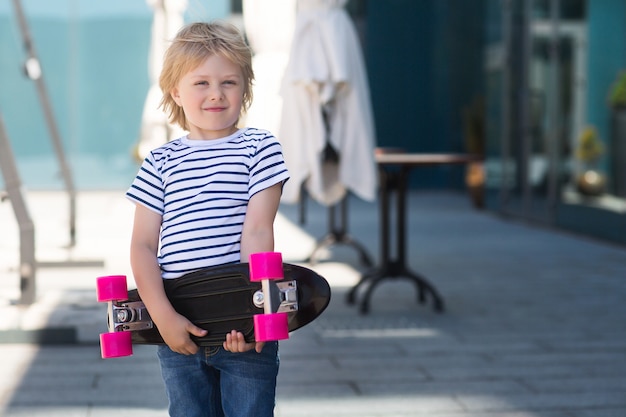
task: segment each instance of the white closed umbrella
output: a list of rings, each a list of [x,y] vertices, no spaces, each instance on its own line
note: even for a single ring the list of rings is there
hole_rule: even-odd
[[[349,190],[362,199],[374,201],[378,182],[374,157],[375,135],[368,81],[360,44],[353,24],[344,8],[347,0],[298,0],[295,29],[289,58],[282,85],[283,109],[278,137],[282,144],[286,162],[291,174],[283,193],[283,201],[293,203],[299,201],[301,188],[304,184],[309,195],[322,204],[333,205],[338,203]],[[338,160],[325,158],[328,144],[337,152]]]

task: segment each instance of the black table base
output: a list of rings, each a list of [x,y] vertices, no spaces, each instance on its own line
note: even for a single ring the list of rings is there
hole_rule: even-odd
[[[391,262],[387,265],[372,269],[362,275],[361,280],[348,292],[346,300],[348,304],[355,304],[359,293],[362,293],[359,309],[360,313],[365,314],[369,313],[370,304],[370,300],[375,287],[383,281],[389,279],[402,278],[410,280],[416,285],[418,294],[417,299],[419,303],[425,303],[429,294],[433,299],[433,309],[437,312],[444,312],[444,301],[434,287],[421,275],[412,271],[407,267],[397,262]]]
[[[409,170],[413,166],[409,164],[402,164],[386,167],[379,163],[381,186],[380,214],[381,230],[381,265],[364,273],[359,282],[348,292],[346,300],[348,304],[355,304],[361,289],[363,293],[360,299],[360,313],[365,314],[369,313],[371,295],[376,286],[387,279],[405,278],[415,283],[418,293],[418,302],[425,303],[428,297],[432,297],[434,312],[444,312],[444,301],[435,288],[426,278],[410,269],[406,262],[406,194]],[[396,204],[396,223],[397,255],[394,260],[390,255],[390,202],[394,190],[397,197]]]

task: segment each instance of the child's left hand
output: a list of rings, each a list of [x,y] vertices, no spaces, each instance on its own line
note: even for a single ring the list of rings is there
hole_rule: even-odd
[[[259,342],[247,343],[242,333],[234,330],[226,336],[226,340],[223,344],[223,348],[228,351],[235,353],[239,352],[240,353],[255,349],[257,353],[261,352],[265,342]]]

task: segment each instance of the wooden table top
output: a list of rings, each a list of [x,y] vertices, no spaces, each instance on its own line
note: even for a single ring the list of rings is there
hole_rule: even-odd
[[[453,164],[463,164],[471,162],[481,161],[484,159],[481,155],[471,154],[447,153],[414,153],[392,152],[377,152],[375,154],[375,160],[378,165],[403,165],[407,166],[428,165]]]

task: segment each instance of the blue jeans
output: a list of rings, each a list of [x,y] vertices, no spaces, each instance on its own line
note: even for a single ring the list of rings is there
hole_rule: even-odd
[[[197,354],[188,356],[178,354],[172,351],[166,346],[158,346],[158,356],[169,402],[169,416],[174,417],[272,417],[275,404],[276,381],[279,365],[278,342],[267,342],[260,354],[253,350],[243,353],[231,353],[220,347],[201,347]]]

